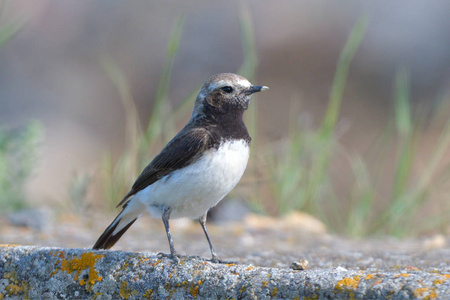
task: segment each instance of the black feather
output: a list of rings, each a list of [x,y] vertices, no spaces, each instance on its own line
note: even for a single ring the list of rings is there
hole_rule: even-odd
[[[129,228],[137,219],[137,218],[130,222],[121,230],[117,233],[113,235],[113,233],[115,229],[120,222],[120,221],[115,224],[114,223],[116,220],[120,215],[119,213],[119,215],[107,228],[104,232],[99,238],[93,247],[93,249],[108,249],[112,247]]]

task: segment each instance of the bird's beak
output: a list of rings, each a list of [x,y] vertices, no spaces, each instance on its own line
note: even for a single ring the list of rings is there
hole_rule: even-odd
[[[245,93],[249,95],[255,93],[255,92],[259,92],[264,90],[268,90],[270,88],[266,86],[251,86],[250,88],[245,91]]]

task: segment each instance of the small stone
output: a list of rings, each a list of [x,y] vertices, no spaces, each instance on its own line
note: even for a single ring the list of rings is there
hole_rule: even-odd
[[[444,248],[446,245],[446,239],[444,235],[440,234],[436,234],[428,238],[423,241],[423,248],[426,250],[430,250]]]
[[[300,211],[293,211],[281,219],[281,224],[282,228],[294,228],[301,231],[316,234],[325,234],[327,230],[326,226],[323,222],[311,215]]]
[[[218,205],[212,208],[208,213],[208,219],[214,222],[220,223],[229,222],[233,222],[242,221],[250,212],[250,208],[246,204],[241,201],[237,199],[226,199],[225,201],[221,201]]]
[[[259,215],[251,213],[245,217],[244,221],[245,225],[251,228],[255,229],[272,230],[277,228],[278,227],[278,223],[276,219],[268,216]]]
[[[348,269],[344,268],[340,266],[337,266],[335,270],[339,272],[348,272]]]
[[[43,231],[50,227],[53,222],[52,213],[50,209],[44,208],[30,208],[8,214],[8,219],[11,225],[18,227],[26,227],[36,231]]]
[[[307,260],[301,259],[303,260],[295,261],[290,265],[290,267],[291,269],[296,270],[307,270],[308,266],[309,266],[309,262]]]

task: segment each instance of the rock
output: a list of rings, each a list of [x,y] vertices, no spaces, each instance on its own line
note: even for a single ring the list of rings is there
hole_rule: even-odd
[[[290,266],[290,268],[294,270],[307,270],[309,265],[309,263],[308,261],[303,259],[304,260],[294,261]]]
[[[46,248],[0,245],[0,299],[130,299],[301,299],[306,298],[319,299],[443,299],[450,294],[450,274],[446,272],[429,272],[416,269],[398,269],[387,271],[371,269],[364,270],[348,270],[344,268],[319,268],[300,271],[287,268],[267,268],[248,265],[218,264],[192,257],[182,257],[178,264],[170,259],[162,259],[151,253],[112,251],[98,251],[78,249]]]
[[[294,211],[285,216],[281,221],[282,222],[282,226],[299,229],[300,230],[316,234],[325,234],[327,230],[325,224],[318,219],[306,213],[299,211]]]
[[[229,222],[242,221],[246,215],[250,213],[250,209],[243,202],[236,199],[226,199],[218,203],[218,205],[212,208],[208,213],[208,220],[219,223],[224,222]]]
[[[425,239],[423,242],[423,246],[424,250],[428,250],[444,248],[445,247],[447,242],[445,236],[441,234],[437,234]]]
[[[279,223],[277,219],[267,216],[254,214],[252,213],[246,216],[244,220],[245,225],[252,228],[257,229],[269,230],[277,228]]]
[[[26,227],[31,229],[35,231],[42,231],[48,229],[52,225],[53,221],[53,215],[50,209],[42,208],[30,208],[11,213],[8,215],[8,219],[11,225],[19,227]]]
[[[318,234],[326,234],[326,226],[321,221],[310,215],[299,211],[291,212],[291,213],[280,219],[267,216],[252,214],[248,214],[244,220],[245,224],[253,228],[260,229],[269,229],[276,230],[285,229],[283,230],[292,229],[300,231],[305,233]]]

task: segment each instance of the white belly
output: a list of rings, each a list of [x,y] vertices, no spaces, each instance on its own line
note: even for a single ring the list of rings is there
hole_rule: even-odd
[[[245,170],[248,161],[249,153],[249,146],[247,142],[243,141],[227,141],[222,143],[218,149],[213,149],[209,150],[197,161],[191,165],[179,170],[175,171],[144,189],[136,194],[131,201],[133,202],[137,201],[146,206],[154,217],[160,217],[164,208],[171,207],[171,218],[188,217],[193,219],[198,218],[204,214],[207,210],[214,206],[228,194],[240,180]]]

